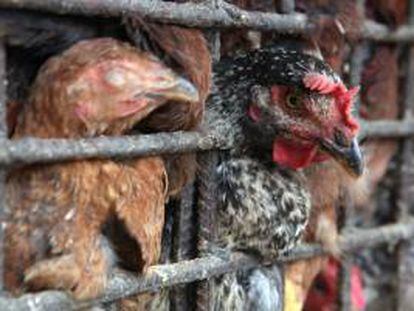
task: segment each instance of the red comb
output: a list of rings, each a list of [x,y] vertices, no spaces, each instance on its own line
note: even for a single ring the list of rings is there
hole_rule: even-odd
[[[306,88],[317,92],[321,94],[330,94],[335,97],[336,102],[340,108],[340,111],[343,113],[346,125],[350,128],[353,133],[357,132],[359,128],[359,125],[356,119],[352,116],[351,111],[353,99],[358,92],[360,87],[354,87],[348,90],[345,85],[341,82],[335,82],[331,79],[325,75],[318,73],[309,73],[303,78],[303,82]]]

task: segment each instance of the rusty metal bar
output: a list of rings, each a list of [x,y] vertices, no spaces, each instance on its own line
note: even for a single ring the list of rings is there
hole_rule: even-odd
[[[177,242],[178,247],[176,260],[179,261],[186,260],[192,258],[196,256],[196,242],[194,239],[196,229],[194,221],[195,216],[195,188],[193,183],[185,187],[181,194],[179,219],[179,232],[180,230],[179,239]]]
[[[1,37],[0,38],[0,138],[7,138],[7,109],[6,105],[7,97],[6,84],[7,86],[6,75],[6,50],[5,46]],[[6,209],[6,188],[5,184],[6,178],[6,173],[7,173],[5,168],[0,168],[0,219],[4,218],[3,216]],[[3,247],[4,245],[3,222],[0,222],[0,290],[3,290],[3,281],[4,269],[3,265],[4,261]]]
[[[400,27],[395,30],[391,30],[386,26],[370,20],[366,20],[363,24],[361,32],[361,38],[364,39],[376,41],[391,42],[395,43],[400,42],[410,42],[414,41],[414,27],[405,25]]]
[[[36,294],[27,294],[19,298],[0,298],[0,310],[6,311],[66,310],[75,310],[84,309],[100,303],[108,303],[137,293],[149,291],[156,291],[162,288],[178,284],[187,283],[212,277],[244,268],[254,267],[260,265],[253,259],[240,253],[235,253],[228,258],[209,256],[174,264],[153,266],[149,270],[147,275],[136,277],[129,273],[121,272],[115,272],[111,277],[105,295],[98,300],[77,302],[61,292],[49,291]],[[341,236],[339,247],[344,252],[358,251],[362,248],[374,247],[384,244],[395,245],[401,240],[408,240],[414,238],[414,222],[403,224],[396,224],[379,227],[374,229],[356,230]],[[320,245],[301,245],[296,248],[287,256],[282,257],[277,261],[283,263],[321,255],[325,253]]]
[[[216,236],[216,220],[217,194],[216,168],[217,166],[218,156],[215,151],[210,151],[198,155],[198,162],[199,170],[197,176],[197,180],[198,200],[197,204],[198,218],[198,248],[199,254],[205,253],[206,246],[210,243],[214,243]],[[213,283],[209,280],[197,283],[197,310],[211,310],[210,302],[212,302],[211,297]]]
[[[216,236],[216,222],[217,200],[217,189],[216,170],[218,159],[218,155],[216,151],[210,151],[198,154],[197,159],[198,163],[197,182],[196,181],[197,189],[197,229],[198,256],[204,255],[205,251],[205,246],[209,243],[214,243]],[[204,280],[196,284],[196,309],[199,311],[207,311],[211,310],[212,302],[212,295],[214,283],[212,280]],[[209,46],[213,59],[214,64],[221,59],[221,34],[219,30],[215,29],[210,31]],[[221,1],[216,0],[205,0],[204,3],[208,4],[218,9]]]
[[[0,165],[43,163],[81,159],[120,157],[135,157],[161,154],[182,153],[215,149],[228,149],[232,147],[225,141],[225,137],[216,133],[181,132],[163,133],[147,135],[115,137],[102,137],[76,140],[72,139],[50,139],[28,138],[17,140],[0,139]],[[362,126],[361,137],[405,137],[414,135],[414,120],[390,121],[377,121],[361,122]]]
[[[351,301],[351,273],[353,262],[353,258],[352,254],[345,254],[341,259],[339,272],[338,285],[339,290],[337,300],[338,298],[338,310],[343,311],[351,311],[352,304]],[[345,205],[343,208],[344,225],[341,231],[342,233],[353,227],[349,223],[354,213],[354,204],[350,200],[348,196],[346,199]]]
[[[32,0],[2,0],[0,3],[0,8],[30,9],[39,10],[61,14],[70,14],[100,16],[121,16],[128,13],[138,13],[146,19],[154,21],[180,24],[190,26],[217,27],[223,28],[246,27],[251,27],[265,30],[276,29],[281,32],[292,33],[302,32],[308,28],[307,17],[302,14],[297,14],[285,15],[257,12],[247,12],[225,2],[220,2],[221,6],[216,6],[206,2],[196,3],[179,3],[156,1],[128,0],[108,0],[94,1],[72,0],[63,1],[57,0],[46,0],[42,1]]]
[[[107,0],[98,2],[45,0],[1,0],[0,7],[25,8],[44,10],[61,14],[71,13],[89,15],[118,16],[128,13],[139,13],[150,20],[205,27],[246,27],[264,30],[275,30],[288,33],[304,33],[312,28],[312,22],[304,15],[291,13],[292,0],[283,0],[287,8],[282,11],[288,15],[244,11],[225,3],[221,6],[185,3],[181,4],[132,0]],[[187,152],[229,147],[222,138],[210,134],[190,133],[144,135],[135,137],[86,139],[78,141],[27,139],[16,141],[3,140],[0,152],[0,165],[68,160],[82,157],[142,156],[163,153]],[[188,282],[231,271],[246,265],[257,265],[251,259],[242,255],[238,255],[226,261],[221,258],[209,257],[183,262],[177,264],[154,267],[155,275],[139,278],[124,274],[115,275],[109,284],[108,294],[101,301],[113,301],[125,295],[143,291],[158,289],[163,286]],[[93,302],[80,303],[70,300],[66,295],[56,292],[48,292],[35,295],[27,295],[18,299],[0,299],[0,310],[8,310],[19,307],[34,310],[41,308],[47,309],[61,307],[76,309],[90,306]],[[381,121],[367,122],[363,124],[363,135],[381,137],[404,137],[414,135],[414,119],[407,118],[402,121]],[[371,21],[365,21],[362,38],[383,41],[414,41],[414,26],[404,26],[392,32],[386,27]],[[399,285],[400,308],[409,297],[407,289],[407,276],[414,272],[409,252],[414,252],[406,240],[400,248]],[[373,246],[385,242],[397,243],[398,238],[407,239],[407,233],[397,230],[401,224],[388,228],[372,229],[372,236],[365,236]],[[289,257],[280,258],[282,262],[311,257],[322,253],[320,246],[299,246]],[[408,189],[402,189],[400,213],[400,221],[406,218],[402,215],[407,215]],[[347,236],[341,243],[341,249],[347,250],[366,246],[362,240],[352,245],[352,238]],[[409,157],[412,157],[412,139],[404,143],[403,155],[405,168]],[[349,280],[345,279],[348,287],[343,287],[343,302],[348,292],[347,302],[342,304],[342,310],[349,310]],[[5,64],[1,62],[4,57],[4,47],[0,45],[0,81]],[[0,119],[4,114],[1,108],[5,103],[4,93],[0,84]],[[407,91],[407,103],[414,103],[414,91]],[[4,199],[4,182],[0,180],[0,197]],[[383,236],[373,234],[378,230],[389,229]],[[407,186],[407,174],[403,174],[402,185]],[[349,277],[349,261],[343,271]],[[414,237],[414,229],[409,228],[409,237]],[[388,236],[394,234],[399,237],[389,240]],[[412,85],[413,80],[410,76],[407,80]],[[4,132],[4,128],[0,128],[0,137]],[[414,65],[410,62],[410,68],[414,70]],[[362,234],[368,234],[369,230]]]
[[[399,179],[397,183],[399,187],[397,195],[397,220],[402,223],[406,221],[412,212],[412,201],[414,197],[413,185],[414,179],[414,162],[413,160],[414,154],[413,150],[414,146],[414,142],[412,138],[407,138],[402,142],[400,156]],[[405,241],[400,243],[397,253],[398,265],[397,276],[398,282],[397,287],[396,304],[397,302],[396,310],[401,311],[412,309],[412,301],[414,293],[414,243],[411,241]],[[408,47],[407,74],[405,83],[405,99],[403,103],[403,116],[404,120],[413,120],[414,112],[414,46]],[[414,1],[410,1],[408,23],[414,26]]]
[[[208,150],[225,146],[224,138],[220,139],[211,133],[204,134],[196,132],[176,132],[174,133],[164,133],[149,135],[114,137],[102,137],[91,139],[70,140],[60,139],[48,139],[24,138],[20,140],[0,140],[0,165],[10,165],[14,163],[21,164],[26,164],[38,162],[47,163],[54,161],[60,161],[84,158],[109,157],[117,157],[122,156],[126,157],[145,156],[157,154],[183,153],[187,152]]]
[[[361,137],[391,138],[404,137],[412,136],[414,134],[414,130],[413,126],[414,124],[414,120],[388,120],[366,121],[362,121],[361,119],[360,123],[362,128],[360,134]]]
[[[175,224],[173,262],[178,262],[195,258],[196,256],[196,232],[197,230],[195,220],[196,213],[195,208],[195,198],[194,183],[186,185],[181,193],[179,206],[176,207],[175,215]],[[182,284],[184,285],[174,286],[171,297],[171,304],[172,310],[194,310],[194,299],[195,289],[189,284]]]
[[[37,45],[42,39],[52,46],[60,43],[62,39],[68,39],[70,36],[70,41],[76,42],[83,39],[95,37],[105,30],[109,30],[111,26],[106,26],[102,21],[98,25],[86,18],[59,16],[32,11],[0,9],[0,23],[1,35],[4,35],[4,40],[7,45],[15,46],[32,47]]]
[[[222,1],[220,6],[213,6],[208,3],[177,3],[157,1],[127,0],[104,0],[98,1],[68,0],[64,1],[58,0],[1,0],[0,8],[27,9],[38,10],[60,14],[74,14],[90,16],[118,17],[127,14],[137,13],[149,20],[160,22],[180,24],[188,26],[199,27],[242,28],[249,28],[261,30],[274,30],[282,33],[297,34],[303,34],[312,29],[312,21],[306,15],[297,13],[287,14],[282,14],[246,11]],[[365,39],[390,42],[405,41],[414,41],[414,27],[404,26],[393,31],[383,25],[367,20],[362,27],[361,37]]]

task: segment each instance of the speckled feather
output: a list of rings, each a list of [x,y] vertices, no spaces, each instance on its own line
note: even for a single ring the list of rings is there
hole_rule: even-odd
[[[262,256],[266,260],[271,260],[281,253],[288,251],[298,240],[306,224],[310,205],[309,194],[304,188],[299,178],[286,172],[284,176],[277,168],[267,167],[256,160],[249,158],[234,158],[222,162],[218,168],[219,184],[220,193],[219,198],[218,223],[218,230],[219,244],[234,250],[251,251]]]

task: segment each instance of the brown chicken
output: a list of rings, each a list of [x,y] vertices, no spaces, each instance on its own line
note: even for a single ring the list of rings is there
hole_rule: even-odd
[[[134,43],[142,49],[149,50],[155,54],[177,72],[186,77],[195,85],[199,93],[199,102],[171,101],[155,111],[139,124],[139,129],[145,132],[162,131],[193,130],[197,129],[202,119],[204,108],[204,103],[210,91],[211,75],[211,55],[206,41],[203,34],[200,30],[171,25],[160,24],[147,22],[138,16],[131,16],[125,20],[129,35]],[[173,195],[178,194],[184,185],[194,177],[196,164],[194,154],[176,154],[165,157],[169,179],[169,192]]]
[[[398,54],[394,47],[387,46],[378,46],[364,69],[362,79],[361,106],[360,113],[361,117],[368,120],[391,119],[397,119],[399,113],[398,92]],[[364,182],[367,186],[368,194],[373,193],[377,185],[386,172],[389,162],[398,149],[398,142],[391,139],[369,139],[364,145],[368,170]],[[369,196],[365,196],[362,200],[357,200],[358,206],[367,206],[369,202]]]
[[[135,127],[141,132],[188,130],[196,130],[201,122],[204,110],[204,103],[210,91],[211,73],[211,58],[207,43],[201,30],[169,25],[146,22],[139,16],[128,16],[125,21],[128,33],[135,45],[156,55],[177,72],[186,77],[196,86],[199,96],[199,102],[170,101],[152,113]],[[194,178],[196,167],[196,158],[194,153],[187,154],[174,154],[163,157],[166,167],[169,183],[169,195],[174,196],[179,194],[185,184]],[[169,290],[164,290],[155,294],[148,293],[122,300],[118,305],[119,310],[169,310]]]
[[[362,26],[363,19],[360,11],[353,0],[313,0],[309,1],[299,0],[296,3],[296,8],[299,12],[303,12],[315,17],[315,29],[308,33],[308,37],[313,45],[319,49],[325,61],[329,63],[336,72],[341,72],[344,61],[349,55],[350,49],[346,41],[355,42],[359,37],[359,33]]]
[[[374,19],[391,27],[396,27],[401,25],[405,23],[407,18],[408,6],[408,0],[366,0],[366,12],[368,17]]]
[[[382,44],[375,47],[370,58],[367,62],[362,75],[361,83],[362,85],[360,114],[362,118],[370,120],[391,119],[397,119],[399,115],[399,103],[398,98],[399,84],[398,61],[398,51],[395,46]],[[398,146],[398,142],[391,139],[369,139],[365,144],[366,156],[368,171],[365,177],[365,182],[369,194],[373,193],[377,185],[386,172],[389,163],[392,157],[396,153]],[[391,28],[400,26],[406,22],[407,18],[408,5],[406,0],[381,1],[367,1],[366,10],[369,17],[385,24]],[[369,196],[365,196],[365,200],[358,202],[358,206],[365,206],[369,204]]]
[[[138,249],[135,260],[139,272],[158,261],[168,183],[164,162],[159,156],[133,160],[84,160],[48,165],[34,165],[11,171],[7,181],[8,195],[7,200],[9,209],[6,217],[5,248],[5,281],[7,288],[15,293],[20,293],[24,285],[35,290],[48,288],[68,290],[79,299],[91,298],[101,293],[106,284],[108,271],[114,263],[118,245],[111,245],[111,237],[103,234],[105,225],[115,219],[126,228],[127,233],[135,242]],[[19,116],[12,139],[17,139],[29,136],[44,138],[75,138],[125,134],[138,122],[169,101],[194,103],[199,102],[198,92],[190,82],[179,76],[151,54],[140,52],[127,44],[111,39],[104,38],[80,42],[62,54],[47,61],[40,71],[30,92],[30,97]]]

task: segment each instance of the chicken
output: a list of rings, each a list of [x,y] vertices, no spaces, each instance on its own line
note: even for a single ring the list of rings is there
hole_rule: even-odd
[[[314,183],[310,183],[316,188],[311,193],[318,193],[323,197],[331,198],[327,203],[314,202],[312,214],[305,237],[307,242],[321,242],[325,247],[336,255],[339,253],[336,249],[337,231],[335,206],[341,193],[340,189],[345,189],[350,195],[353,202],[357,205],[365,208],[364,212],[367,212],[370,196],[385,173],[389,162],[397,149],[397,142],[387,139],[369,139],[363,145],[367,169],[364,175],[355,184],[346,180],[338,169],[326,167],[324,171],[315,172]],[[375,49],[371,58],[366,64],[362,74],[361,85],[361,103],[360,114],[362,118],[371,120],[388,118],[395,119],[398,115],[398,57],[396,51],[391,46],[380,46]],[[289,265],[286,272],[285,278],[298,301],[298,310],[300,310],[314,277],[324,268],[328,261],[327,257],[318,257],[298,262]],[[329,180],[329,185],[323,182],[321,180]],[[345,59],[339,58],[341,64]],[[336,190],[332,190],[334,186]]]
[[[332,159],[341,165],[351,176],[359,176],[363,170],[363,162],[355,137],[359,126],[350,113],[353,97],[358,89],[347,89],[337,75],[322,60],[282,46],[269,46],[258,50],[223,60],[215,67],[215,85],[208,103],[206,125],[226,137],[233,147],[231,151],[223,153],[217,169],[219,183],[218,228],[217,244],[228,251],[244,251],[258,255],[264,263],[274,260],[279,254],[289,251],[300,239],[308,219],[312,200],[307,185],[307,171],[312,165]],[[229,274],[216,279],[213,296],[214,310],[248,310],[252,303],[261,310],[275,310],[277,303],[272,267]],[[260,292],[260,297],[253,295]]]
[[[368,17],[377,20],[381,23],[386,24],[392,27],[402,26],[407,20],[408,4],[408,0],[366,0],[366,9]]]
[[[315,280],[314,285],[309,292],[304,307],[304,311],[332,311],[337,310],[338,284],[339,268],[339,262],[332,258],[330,258],[324,270],[319,274]],[[363,294],[362,275],[361,271],[358,266],[354,265],[351,270],[351,305],[353,311],[360,311],[365,309],[365,299]]]
[[[7,79],[9,82],[7,89],[7,94],[9,101],[7,104],[10,126],[9,128],[11,136],[18,112],[26,100],[29,88],[33,81],[41,65],[45,62],[47,58],[62,52],[67,49],[78,41],[100,36],[111,36],[117,33],[119,28],[118,24],[114,23],[109,19],[102,20],[69,16],[56,16],[49,14],[38,12],[7,9],[2,9],[0,13],[0,27],[4,35],[7,51]]]
[[[370,139],[363,144],[367,170],[365,174],[354,184],[344,179],[340,169],[327,166],[323,169],[319,167],[313,176],[314,182],[308,183],[314,188],[311,192],[314,198],[316,193],[320,194],[321,200],[313,201],[312,214],[304,239],[308,242],[321,242],[325,247],[336,255],[337,225],[335,206],[340,196],[341,190],[345,188],[350,193],[354,203],[365,208],[364,213],[368,212],[366,208],[369,204],[369,195],[373,193],[378,183],[385,173],[389,162],[397,149],[397,142],[387,139]],[[362,118],[369,119],[396,118],[398,114],[397,92],[398,88],[398,65],[397,53],[392,48],[384,46],[377,48],[371,59],[364,68],[362,79],[361,105],[360,112]],[[328,257],[317,257],[311,259],[299,261],[288,265],[285,274],[285,279],[289,286],[289,290],[295,292],[290,295],[296,299],[298,308],[293,310],[300,310],[315,276],[324,268],[328,261]],[[286,302],[287,310],[292,310],[290,302]],[[362,188],[364,192],[362,196],[358,188]],[[328,199],[328,203],[321,201],[322,199]],[[327,180],[329,185],[322,181]]]
[[[398,57],[398,51],[395,46],[382,44],[373,48],[370,58],[367,62],[362,73],[362,85],[360,114],[362,118],[370,120],[389,119],[397,119],[399,115],[399,107],[398,94],[399,90]],[[377,185],[386,172],[389,162],[398,149],[398,142],[390,139],[368,139],[364,145],[364,149],[366,150],[368,173],[365,177],[365,182],[367,185],[369,194],[373,193]],[[407,15],[407,1],[366,1],[367,13],[378,21],[387,23],[389,27],[395,27],[400,26],[406,21]],[[366,196],[366,199],[358,202],[358,206],[365,206],[369,205],[370,196]]]
[[[136,251],[131,251],[128,260],[134,262],[136,270],[143,271],[158,260],[168,182],[164,162],[159,156],[139,159],[121,160],[83,160],[47,165],[34,165],[12,170],[7,178],[7,207],[4,254],[5,258],[5,282],[7,289],[17,293],[22,291],[23,286],[33,290],[49,288],[67,290],[79,299],[97,297],[105,287],[108,273],[115,261],[119,244],[111,244],[111,235],[104,236],[105,226],[116,219],[119,225],[124,226],[128,236],[135,241]],[[12,139],[18,139],[28,136],[43,138],[75,138],[126,134],[138,122],[169,101],[199,102],[199,96],[195,87],[187,80],[179,76],[151,54],[140,52],[129,45],[113,39],[105,38],[79,42],[62,54],[52,58],[43,65],[31,89],[28,102],[20,113]]]
[[[356,180],[344,172],[343,168],[332,161],[327,161],[309,169],[307,173],[308,185],[312,201],[312,207],[308,224],[303,239],[309,243],[321,243],[326,250],[335,256],[339,255],[339,250],[337,246],[338,235],[337,220],[337,204],[342,197],[351,187],[356,199],[363,198],[366,190],[362,178]],[[309,34],[311,43],[320,51],[320,56],[338,73],[344,72],[344,63],[350,55],[351,50],[346,43],[355,41],[358,39],[363,20],[362,15],[355,1],[321,0],[314,0],[310,1],[296,1],[296,9],[312,16],[318,16],[315,31]],[[305,260],[301,260],[287,265],[285,271],[285,287],[294,293],[288,296],[297,298],[294,308],[289,300],[285,302],[285,310],[301,310],[308,290],[314,278],[326,263],[327,258],[321,257],[316,257]]]
[[[370,120],[387,119],[397,119],[399,114],[398,91],[398,56],[397,52],[394,48],[385,46],[379,46],[375,51],[364,69],[362,77],[362,87],[361,98],[362,104],[360,110],[360,114],[362,118]],[[364,148],[366,155],[367,165],[368,171],[364,181],[368,187],[369,194],[373,193],[377,185],[387,171],[388,164],[398,148],[398,142],[391,139],[369,139],[364,144]],[[367,206],[369,197],[367,195],[364,200],[358,200],[358,205],[363,206]]]
[[[336,72],[340,73],[345,60],[349,55],[351,50],[347,44],[347,41],[354,42],[359,39],[359,34],[363,24],[363,17],[354,0],[300,0],[296,2],[296,8],[299,12],[303,12],[312,16],[317,16],[315,26],[315,30],[308,34],[309,39],[320,52],[324,59]]]
[[[142,49],[149,50],[157,55],[172,68],[186,77],[196,86],[199,93],[199,101],[195,103],[181,102],[170,102],[155,111],[139,124],[139,130],[144,131],[158,131],[197,130],[202,119],[204,110],[204,103],[210,91],[211,73],[211,57],[208,46],[203,34],[200,30],[181,27],[147,22],[138,16],[130,16],[125,21],[129,35],[136,45]],[[179,193],[185,184],[194,178],[195,170],[195,154],[179,154],[177,155],[170,155],[166,158],[169,178],[170,193],[174,195]]]
[[[211,72],[211,58],[207,43],[202,32],[197,29],[193,29],[171,25],[152,23],[146,21],[139,16],[133,15],[124,19],[130,39],[142,50],[147,50],[156,55],[177,72],[186,77],[197,88],[199,96],[199,102],[170,101],[152,113],[134,128],[142,132],[189,130],[197,130],[204,114],[204,102],[210,92]],[[163,155],[168,177],[168,194],[173,197],[180,194],[182,187],[194,178],[196,167],[196,158],[194,152],[184,154]],[[169,310],[169,290],[165,289],[157,293],[148,293],[122,300],[118,305],[120,310]]]

